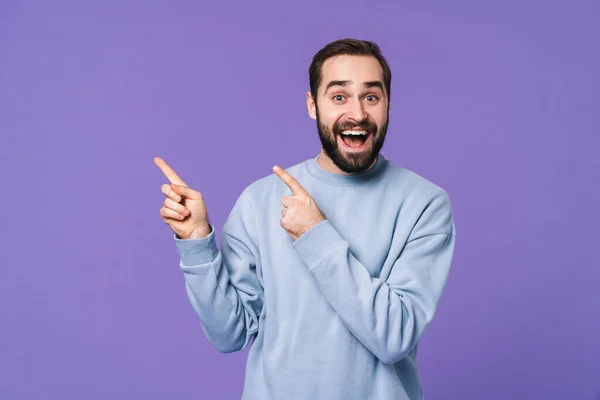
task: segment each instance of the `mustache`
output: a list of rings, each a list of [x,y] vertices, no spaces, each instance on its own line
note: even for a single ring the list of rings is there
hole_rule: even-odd
[[[338,135],[342,131],[347,130],[351,130],[357,128],[364,130],[371,133],[375,133],[377,130],[377,125],[373,122],[367,119],[366,119],[358,123],[343,122],[343,123],[338,122],[334,123],[332,129],[334,134]]]

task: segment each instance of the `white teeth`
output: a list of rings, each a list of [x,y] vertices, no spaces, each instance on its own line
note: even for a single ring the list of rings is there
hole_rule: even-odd
[[[367,131],[361,130],[344,130],[346,131],[342,131],[341,134],[346,135],[366,135],[368,134]]]

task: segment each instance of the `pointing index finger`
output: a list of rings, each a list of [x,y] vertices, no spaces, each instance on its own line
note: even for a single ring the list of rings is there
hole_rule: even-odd
[[[286,185],[290,188],[294,196],[303,195],[308,195],[307,191],[302,187],[294,177],[282,168],[276,165],[273,168],[274,173],[281,178]]]
[[[178,175],[163,159],[159,157],[155,157],[154,160],[155,163],[169,180],[170,182],[178,185],[182,185],[187,187],[187,185]]]

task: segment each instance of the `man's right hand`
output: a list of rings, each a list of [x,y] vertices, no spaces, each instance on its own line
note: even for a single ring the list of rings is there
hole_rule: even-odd
[[[190,239],[207,237],[210,232],[210,228],[206,206],[201,193],[188,187],[187,185],[164,160],[159,157],[155,157],[154,162],[169,180],[171,184],[163,184],[160,189],[166,197],[164,205],[160,210],[160,215],[178,237],[182,239]]]

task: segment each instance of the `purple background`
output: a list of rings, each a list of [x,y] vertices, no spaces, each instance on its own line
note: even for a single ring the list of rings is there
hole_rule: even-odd
[[[383,153],[390,161],[411,169],[447,189],[452,201],[459,236],[451,276],[433,323],[421,341],[419,364],[427,399],[600,399],[599,203],[600,152],[597,96],[600,90],[598,45],[600,7],[598,1],[469,1],[404,3],[374,1],[230,2],[125,2],[113,0],[86,6],[74,1],[0,2],[0,219],[1,223],[0,314],[0,399],[235,399],[241,396],[247,350],[222,356],[209,344],[187,299],[172,234],[159,215],[164,197],[159,188],[166,180],[152,159],[161,155],[193,187],[203,192],[217,236],[236,198],[248,184],[270,173],[274,163],[287,167],[317,155],[321,143],[305,105],[310,57],[327,42],[349,36],[379,42],[393,70],[390,128]]]

